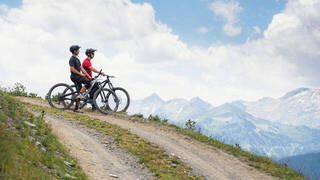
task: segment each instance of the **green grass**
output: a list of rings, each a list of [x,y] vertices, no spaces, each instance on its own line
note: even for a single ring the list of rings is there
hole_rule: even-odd
[[[147,118],[143,118],[143,115],[139,114],[135,114],[130,117],[137,120],[142,123],[156,123],[158,127],[159,124],[174,131],[187,136],[195,140],[202,142],[211,146],[222,150],[236,157],[250,166],[255,168],[262,172],[278,178],[285,179],[306,179],[302,174],[291,169],[284,165],[280,165],[274,162],[269,158],[264,157],[253,154],[243,150],[238,146],[234,146],[226,144],[220,141],[216,140],[198,132],[188,129],[182,128],[168,123],[167,124],[168,120],[162,120],[157,116],[150,116]],[[64,112],[48,108],[44,108],[39,106],[32,106],[38,109],[46,109],[46,111],[60,115],[68,118],[72,118],[79,115],[69,115],[72,113],[63,114],[67,112]],[[130,116],[123,114],[116,114],[113,116],[120,118],[124,118],[128,119]],[[135,152],[136,150],[131,149],[130,151],[137,155],[141,158],[141,162],[145,163],[143,159],[139,156],[139,152]],[[109,128],[110,130],[110,136],[113,132],[116,134],[118,133]],[[101,122],[100,120],[94,119],[95,124]],[[124,146],[122,145],[120,146],[130,149],[130,145]],[[151,170],[154,165],[147,165]],[[113,125],[109,124],[114,128],[120,128],[117,126]],[[162,156],[166,157],[167,156],[164,151]],[[159,174],[158,171],[152,171],[156,174]],[[87,119],[93,119],[87,116],[86,116]],[[88,124],[86,125],[90,127],[93,125]],[[113,137],[117,137],[120,135],[116,135]],[[105,133],[108,134],[108,132]]]
[[[76,179],[88,179],[82,171],[75,160],[69,155],[63,145],[59,142],[57,137],[51,133],[51,130],[47,123],[43,120],[43,115],[38,117],[28,112],[26,108],[18,101],[1,91],[0,92],[0,179],[71,179],[68,177],[72,176]],[[23,122],[27,121],[36,125],[36,126],[32,128]],[[63,162],[66,161],[72,163],[73,167],[68,166]],[[36,146],[35,142],[40,142],[43,146]],[[40,148],[44,147],[45,151]]]
[[[44,111],[64,117],[70,120],[86,126],[90,128],[95,129],[107,135],[114,137],[119,147],[126,149],[135,156],[139,158],[139,162],[149,168],[155,177],[166,180],[171,179],[200,179],[202,178],[192,175],[191,174],[191,168],[187,166],[178,158],[174,156],[169,155],[161,148],[131,133],[127,130],[123,129],[116,125],[111,124],[89,116],[70,112],[53,109],[35,105],[28,104],[28,106],[36,110]],[[118,114],[122,116],[124,114]]]
[[[289,168],[285,165],[280,165],[274,162],[270,158],[262,157],[264,156],[259,156],[243,150],[238,146],[234,146],[226,144],[222,142],[209,137],[199,132],[194,131],[186,128],[182,128],[175,125],[169,124],[168,125],[167,120],[162,121],[161,122],[157,116],[150,116],[146,119],[142,118],[140,122],[144,122],[155,123],[160,124],[167,127],[179,133],[187,136],[191,138],[209,145],[222,150],[238,158],[250,166],[255,168],[269,175],[283,179],[295,179],[300,180],[305,178],[302,174],[293,170]],[[147,122],[146,120],[151,120]]]

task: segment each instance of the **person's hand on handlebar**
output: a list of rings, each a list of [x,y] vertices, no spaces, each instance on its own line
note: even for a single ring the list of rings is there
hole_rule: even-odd
[[[104,76],[105,76],[107,75],[103,72],[100,73]]]
[[[87,76],[85,74],[80,72],[80,76],[85,77]]]
[[[86,77],[90,80],[93,78],[88,74],[84,74],[84,77]]]

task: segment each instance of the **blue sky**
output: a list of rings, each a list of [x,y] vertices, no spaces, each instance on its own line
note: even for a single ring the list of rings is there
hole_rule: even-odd
[[[68,65],[67,61],[70,55],[68,49],[71,44],[80,44],[83,48],[92,47],[99,49],[95,61],[97,68],[105,69],[108,73],[118,77],[119,86],[125,87],[132,95],[132,99],[139,99],[155,92],[165,99],[176,98],[183,98],[190,99],[195,96],[199,96],[215,105],[236,100],[256,100],[264,96],[279,97],[287,92],[300,87],[318,87],[320,83],[319,76],[320,56],[319,52],[320,36],[320,0],[270,0],[266,1],[258,0],[194,0],[183,1],[173,0],[134,0],[130,3],[126,0],[78,0],[58,1],[29,0],[27,5],[18,0],[0,0],[0,47],[3,53],[0,60],[0,70],[7,75],[2,84],[12,84],[18,81],[23,82],[29,90],[43,95],[52,84],[59,82],[70,82]],[[172,32],[163,27],[159,22],[170,28]],[[12,53],[12,49],[19,49],[19,53]],[[79,58],[85,59],[83,51]],[[37,50],[36,61],[33,50]],[[24,7],[19,9],[9,9],[16,7]],[[12,61],[5,61],[1,59],[12,59]],[[255,33],[254,26],[259,33]],[[146,2],[152,5],[142,4]]]
[[[215,16],[208,6],[214,1],[212,0],[188,0],[186,4],[179,0],[132,0],[132,2],[139,3],[150,3],[156,12],[156,19],[171,28],[174,34],[179,35],[179,38],[190,46],[196,46],[207,47],[211,45],[232,44],[242,44],[248,40],[246,39],[256,39],[262,36],[264,31],[271,21],[273,16],[283,10],[288,0],[270,0],[266,1],[256,0],[242,0],[238,1],[243,10],[238,14],[239,20],[238,24],[242,27],[242,33],[239,35],[231,37],[224,34],[221,27],[223,26],[224,22],[220,17]],[[21,0],[0,0],[0,4],[5,4],[10,7],[19,7],[21,4]],[[208,33],[199,33],[195,30],[200,27],[205,27],[208,29]],[[256,26],[260,28],[262,32],[261,34],[254,33],[253,27]],[[229,0],[223,2],[231,2]]]
[[[0,4],[5,4],[10,7],[19,7],[22,3],[22,1],[20,0],[0,0]]]
[[[187,44],[192,46],[194,45],[206,47],[210,45],[223,44],[243,44],[248,38],[253,39],[259,38],[263,34],[254,34],[252,27],[257,25],[262,31],[265,30],[271,21],[273,16],[283,10],[288,0],[269,0],[265,1],[257,0],[240,0],[239,3],[243,9],[241,13],[239,13],[239,22],[243,32],[239,35],[234,37],[230,37],[224,34],[221,29],[224,23],[220,18],[215,16],[209,8],[209,4],[213,2],[212,0],[189,0],[184,3],[180,0],[133,0],[131,1],[141,3],[145,2],[150,3],[156,12],[156,19],[163,23],[168,25],[173,31],[173,33],[179,35],[182,41],[187,42]],[[208,27],[209,32],[205,34],[197,33],[196,29],[202,26]]]

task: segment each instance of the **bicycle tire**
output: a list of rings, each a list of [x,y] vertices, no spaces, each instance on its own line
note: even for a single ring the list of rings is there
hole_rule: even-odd
[[[53,108],[64,110],[68,109],[73,105],[74,101],[72,97],[71,98],[71,103],[67,104],[66,103],[65,101],[62,101],[63,105],[63,108],[58,107],[54,105],[52,98],[52,96],[51,96],[54,89],[58,87],[65,87],[65,89],[62,93],[62,95],[66,93],[69,89],[71,91],[71,95],[75,94],[74,93],[73,89],[67,84],[63,83],[59,83],[55,85],[49,90],[48,95],[48,101],[49,105]]]
[[[97,99],[101,92],[103,94],[105,90],[106,91],[108,92],[105,94],[109,94],[109,93],[115,96],[116,96],[114,92],[109,89],[105,88],[100,88],[102,89],[99,89],[94,93],[93,102],[95,106],[98,110],[100,112],[104,114],[108,114],[114,112],[116,112],[119,104],[120,103],[116,102],[116,105],[114,109],[112,110],[108,108],[107,110],[107,105],[109,108],[109,103],[108,103],[106,98],[105,101],[107,102],[103,102],[107,104],[106,108],[102,109],[98,103],[97,104]],[[102,95],[101,95],[102,98],[104,96]]]
[[[130,97],[127,91],[123,88],[119,87],[115,87],[114,89],[113,87],[113,93],[114,91],[117,96],[116,90],[117,91],[123,91],[126,96],[127,100],[127,102],[125,106],[123,107],[125,108],[120,109],[119,110],[121,101],[121,99],[119,103],[117,112],[126,112],[130,104]],[[112,94],[110,93],[108,93],[107,96],[107,98]],[[111,109],[110,106],[109,109]]]
[[[80,104],[79,109],[80,109],[84,108],[87,104],[87,99],[82,100],[84,99],[80,99]],[[70,86],[70,87],[74,89],[76,93],[77,90],[74,84]]]

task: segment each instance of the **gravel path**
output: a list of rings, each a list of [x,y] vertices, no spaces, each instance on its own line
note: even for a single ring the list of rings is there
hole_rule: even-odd
[[[85,114],[113,124],[116,124],[125,129],[129,130],[140,137],[145,139],[150,142],[154,143],[165,149],[168,153],[173,154],[181,158],[181,160],[187,163],[193,169],[193,173],[197,174],[207,179],[227,180],[228,179],[255,180],[259,179],[263,180],[276,179],[257,170],[242,162],[237,158],[220,150],[205,144],[189,138],[165,127],[150,123],[142,123],[133,121],[127,118],[121,118],[108,115],[108,116],[98,113],[86,112]],[[22,98],[23,101],[44,106],[48,106],[49,103],[27,98]]]
[[[133,180],[154,179],[148,169],[138,163],[138,159],[134,156],[122,149],[117,148],[115,143],[113,137],[107,136],[92,129],[87,128],[76,123],[68,121],[67,119],[51,114],[46,114],[45,119],[52,127],[53,133],[57,135],[59,139],[67,148],[72,156],[78,160],[79,164],[86,174],[92,179],[96,180],[113,179]]]
[[[157,124],[135,122],[122,118],[115,118],[111,116],[107,116],[97,113],[88,112],[85,114],[113,124],[116,124],[123,128],[128,129],[133,133],[148,141],[156,144],[165,149],[168,153],[173,154],[179,157],[193,169],[194,173],[203,176],[207,179],[228,180],[226,179],[243,180],[255,180],[260,179],[267,180],[275,178],[262,173],[242,162],[235,157],[220,150],[199,142],[161,126],[157,126]]]

